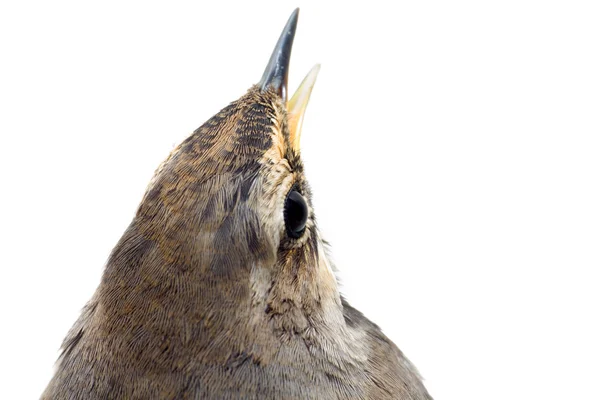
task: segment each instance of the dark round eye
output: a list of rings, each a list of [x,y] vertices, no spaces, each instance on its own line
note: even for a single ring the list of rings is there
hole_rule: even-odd
[[[297,190],[291,190],[286,197],[284,208],[284,218],[287,232],[289,237],[299,238],[304,231],[308,216],[308,206],[303,196]]]

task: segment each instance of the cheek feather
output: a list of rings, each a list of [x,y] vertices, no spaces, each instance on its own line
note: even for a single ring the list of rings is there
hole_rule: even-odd
[[[268,233],[268,234],[279,247],[280,238],[284,231],[284,221],[283,214],[284,200],[287,192],[293,183],[295,178],[294,174],[290,172],[286,165],[286,161],[281,164],[270,168],[263,169],[264,175],[260,176],[256,183],[257,189],[250,198],[259,216],[261,225]]]

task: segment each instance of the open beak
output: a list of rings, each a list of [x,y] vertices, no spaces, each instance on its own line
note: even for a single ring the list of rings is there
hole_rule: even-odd
[[[319,64],[315,65],[310,71],[304,79],[297,90],[289,101],[287,99],[287,86],[289,67],[289,62],[299,14],[299,9],[296,8],[288,20],[274,49],[268,64],[259,83],[261,90],[274,89],[281,97],[286,104],[288,113],[288,125],[290,133],[290,141],[294,150],[300,152],[300,142],[301,130],[305,111],[320,68]]]

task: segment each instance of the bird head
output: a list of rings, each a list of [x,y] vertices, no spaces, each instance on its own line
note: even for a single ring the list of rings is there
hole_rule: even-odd
[[[107,304],[113,304],[112,316],[125,312],[129,321],[135,313],[153,312],[171,317],[191,313],[204,324],[245,324],[267,318],[278,320],[277,327],[284,331],[304,329],[325,316],[328,305],[339,308],[340,300],[334,276],[315,222],[310,189],[304,174],[299,145],[303,117],[319,68],[314,66],[291,99],[286,98],[289,60],[298,17],[297,9],[289,19],[277,43],[260,82],[205,123],[177,147],[156,171],[131,225],[111,255],[103,280],[103,295]]]

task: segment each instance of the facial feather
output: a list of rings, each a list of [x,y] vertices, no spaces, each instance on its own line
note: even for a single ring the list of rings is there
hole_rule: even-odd
[[[293,103],[291,120],[286,103],[287,64],[297,17],[297,9],[287,24],[260,83],[216,114],[176,147],[156,171],[131,224],[111,253],[98,289],[65,340],[57,371],[42,398],[74,398],[97,399],[120,398],[395,398],[421,400],[430,399],[418,376],[397,348],[374,325],[346,303],[340,295],[325,244],[318,230],[299,148],[300,125],[318,68],[312,70]],[[292,220],[287,214],[292,192],[296,195],[293,205],[303,214]],[[290,230],[289,221],[293,220],[295,230]],[[290,123],[295,124],[290,138]]]

